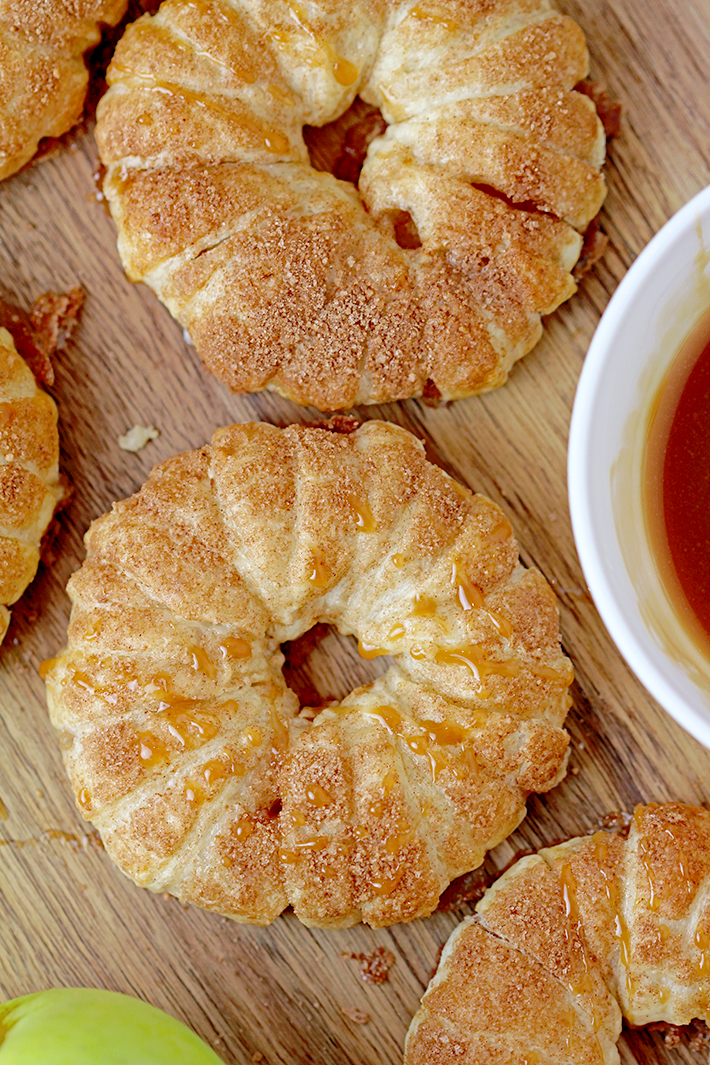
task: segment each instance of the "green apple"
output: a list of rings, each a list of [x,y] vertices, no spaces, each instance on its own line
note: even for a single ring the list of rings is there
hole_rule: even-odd
[[[190,1030],[171,1016],[139,1000],[120,994],[99,990],[71,988],[50,990],[18,998],[0,1005],[0,1065],[224,1065],[214,1052]]]

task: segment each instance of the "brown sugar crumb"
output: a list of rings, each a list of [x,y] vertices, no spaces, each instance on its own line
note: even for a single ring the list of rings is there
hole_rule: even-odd
[[[437,408],[440,404],[442,400],[442,395],[439,389],[431,379],[427,379],[422,390],[422,402],[427,406],[433,408]]]
[[[264,1055],[260,1052],[256,1052],[251,1056],[251,1061],[254,1065],[258,1065],[258,1063],[262,1063],[266,1061]]]
[[[575,86],[576,91],[589,97],[594,104],[604,129],[607,140],[619,135],[621,124],[622,106],[620,102],[614,99],[603,84],[589,79],[584,79]]]
[[[603,256],[608,245],[608,237],[600,230],[600,218],[598,214],[592,221],[585,231],[581,253],[573,272],[574,280],[578,282]]]
[[[375,984],[381,984],[387,981],[389,977],[389,972],[395,962],[395,958],[391,951],[383,947],[378,947],[369,954],[344,952],[340,955],[359,962],[361,975],[364,982]]]
[[[601,829],[612,831],[617,831],[628,830],[633,815],[625,811],[618,810],[610,812],[599,819],[598,824]]]
[[[36,300],[29,313],[0,298],[0,327],[6,328],[12,335],[18,352],[30,367],[39,383],[49,385],[54,383],[54,371],[51,359],[55,353],[63,347],[74,331],[84,298],[84,292],[78,287],[65,294],[46,292]]]
[[[54,371],[50,360],[57,350],[61,350],[74,333],[85,297],[82,288],[76,287],[65,294],[50,292],[41,295],[35,302],[31,309],[29,318],[34,332],[39,355],[38,366],[29,363],[36,377],[45,384],[51,385],[54,381]]]
[[[350,434],[356,431],[360,426],[360,421],[352,415],[336,414],[329,418],[321,427],[333,432],[343,434]]]
[[[364,1025],[369,1023],[371,1019],[370,1015],[364,1011],[353,1007],[342,1007],[341,1010],[342,1014],[344,1015],[354,1023],[360,1025]]]

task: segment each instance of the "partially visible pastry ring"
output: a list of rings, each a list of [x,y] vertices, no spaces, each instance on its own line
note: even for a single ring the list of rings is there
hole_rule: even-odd
[[[32,158],[42,137],[59,137],[79,120],[84,104],[88,75],[83,59],[84,52],[99,41],[100,24],[116,25],[125,11],[128,0],[0,0],[0,180],[13,174]]]
[[[17,600],[34,577],[39,563],[41,540],[65,491],[58,470],[59,448],[56,405],[50,396],[38,387],[32,372],[16,350],[12,337],[6,329],[0,327],[0,641],[4,638],[10,619],[8,607]]]
[[[492,885],[476,907],[477,913],[457,927],[445,947],[438,969],[409,1028],[404,1065],[486,1065],[509,1062],[548,1065],[620,1065],[617,1047],[623,1018],[636,1027],[658,1021],[682,1026],[694,1019],[710,1020],[710,811],[669,802],[636,807],[627,835],[602,832],[571,840],[520,860]]]
[[[511,832],[524,816],[527,795],[551,788],[566,771],[568,736],[562,727],[570,701],[571,666],[560,649],[556,598],[538,571],[522,569],[509,521],[494,503],[461,487],[426,459],[419,441],[392,425],[371,420],[350,435],[294,426],[283,430],[264,424],[237,425],[216,431],[210,446],[177,456],[156,468],[140,492],[94,523],[86,536],[87,559],[68,585],[73,605],[66,649],[43,666],[52,721],[61,733],[66,766],[82,813],[98,827],[109,855],[136,883],[240,920],[266,925],[290,904],[304,923],[338,928],[362,920],[376,927],[429,914],[451,879],[481,864],[487,850]],[[305,721],[282,675],[279,643],[294,639],[321,621],[358,636],[364,656],[391,655],[395,661],[384,677]]]

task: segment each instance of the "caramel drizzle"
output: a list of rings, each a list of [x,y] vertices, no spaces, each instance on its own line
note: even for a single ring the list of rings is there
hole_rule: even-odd
[[[626,971],[626,985],[627,995],[630,1000],[637,986],[630,973],[631,954],[630,933],[621,912],[619,892],[619,888],[615,878],[611,877],[606,867],[608,856],[608,845],[606,835],[600,832],[593,837],[594,843],[594,855],[604,882],[605,893],[614,913],[614,932],[619,948],[619,958]]]
[[[332,74],[337,83],[344,87],[349,87],[357,81],[359,74],[359,69],[349,61],[336,53],[330,44],[316,33],[307,21],[302,9],[292,3],[288,5],[289,14],[300,30],[305,34],[306,40],[301,38],[299,42],[306,52],[306,62],[313,67],[324,67],[328,62]],[[265,36],[266,41],[273,42],[279,51],[287,51],[296,38],[296,33],[288,30],[271,30]],[[323,62],[322,56],[326,56],[326,63]]]
[[[262,145],[268,152],[279,155],[288,153],[291,148],[289,138],[277,130],[266,130],[256,122],[242,114],[236,114],[227,107],[215,100],[173,83],[164,81],[147,72],[140,72],[139,77],[150,84],[141,86],[142,91],[171,97],[184,102],[188,111],[198,108],[207,113],[227,122],[232,126],[246,130],[261,139]],[[129,76],[134,72],[114,60],[111,65],[115,71]],[[146,114],[142,124],[146,124],[149,118]]]
[[[456,31],[459,27],[458,21],[444,16],[428,12],[417,5],[409,11],[409,16],[417,20],[439,25],[447,31],[452,32]]]
[[[415,721],[405,717],[394,707],[389,704],[368,709],[357,707],[329,707],[330,710],[342,715],[355,712],[376,720],[390,735],[402,740],[412,753],[429,759],[432,781],[436,783],[442,771],[451,763],[440,748],[447,746],[464,746],[471,733],[462,727],[450,721],[438,722],[430,720]]]

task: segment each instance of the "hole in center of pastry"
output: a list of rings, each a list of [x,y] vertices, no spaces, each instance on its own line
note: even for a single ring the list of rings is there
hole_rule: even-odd
[[[379,109],[356,97],[351,107],[334,121],[322,127],[305,126],[303,133],[313,169],[331,173],[337,178],[357,185],[370,141],[385,132],[387,125]]]
[[[319,708],[332,702],[339,702],[355,688],[369,684],[387,671],[392,661],[384,655],[370,660],[360,656],[356,639],[339,634],[336,629],[324,624],[317,624],[298,639],[281,645],[286,660],[283,672],[286,683],[297,696],[302,707]]]

